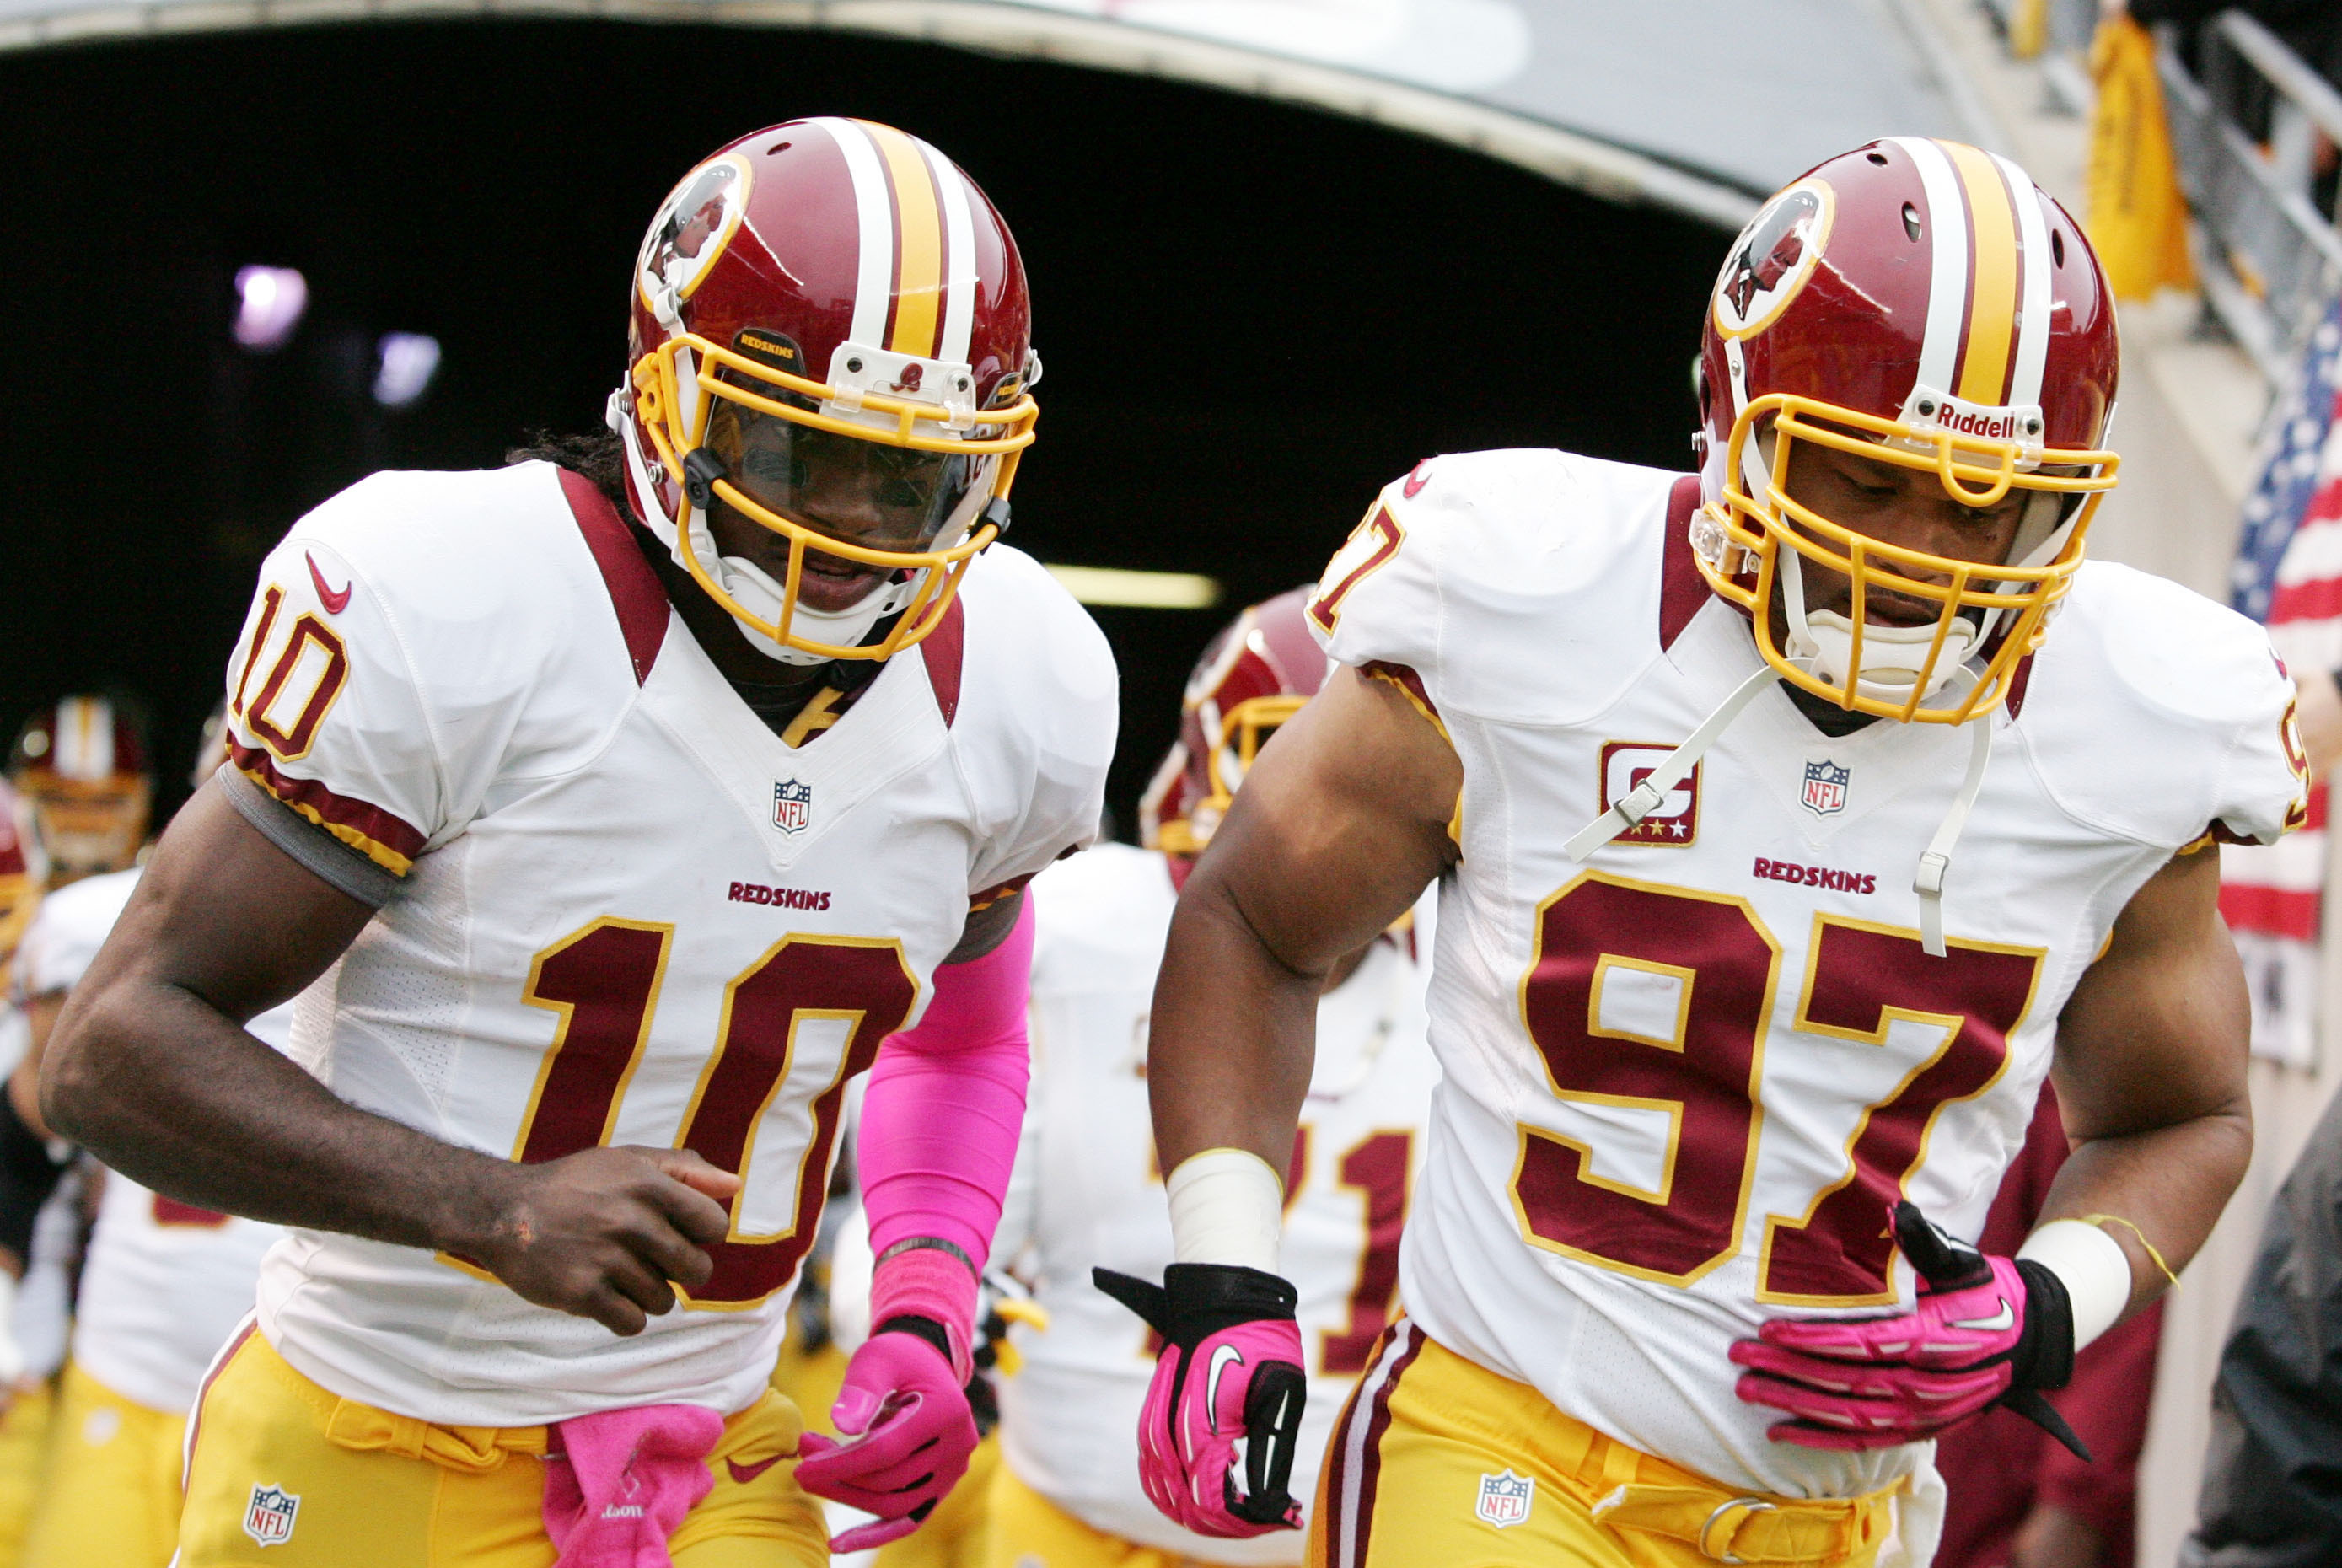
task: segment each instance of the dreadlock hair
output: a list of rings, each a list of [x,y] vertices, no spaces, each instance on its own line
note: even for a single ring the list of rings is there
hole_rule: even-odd
[[[544,461],[582,475],[610,501],[623,517],[628,514],[624,473],[624,448],[618,434],[606,429],[586,434],[556,434],[542,428],[526,432],[524,444],[508,450],[504,456],[506,466],[532,461]]]

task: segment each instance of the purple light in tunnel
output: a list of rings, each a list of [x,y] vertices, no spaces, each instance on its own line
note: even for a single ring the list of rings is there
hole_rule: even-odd
[[[290,339],[305,312],[308,290],[304,275],[296,269],[260,265],[241,267],[235,275],[238,306],[234,326],[235,339],[244,347],[258,354],[275,351]]]

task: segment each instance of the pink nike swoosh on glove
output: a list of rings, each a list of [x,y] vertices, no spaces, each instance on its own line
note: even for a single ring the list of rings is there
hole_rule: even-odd
[[[705,1461],[723,1434],[724,1419],[712,1408],[664,1403],[599,1413],[555,1423],[557,1452],[547,1455],[542,1515],[549,1537],[559,1554],[555,1568],[673,1568],[666,1543],[687,1513],[713,1488],[713,1478]]]
[[[1296,1503],[1275,1523],[1244,1520],[1230,1511],[1229,1493],[1238,1463],[1237,1443],[1247,1435],[1247,1401],[1257,1373],[1274,1363],[1306,1366],[1297,1325],[1290,1320],[1246,1322],[1207,1336],[1183,1358],[1176,1344],[1164,1347],[1141,1413],[1141,1479],[1148,1497],[1166,1516],[1201,1535],[1241,1539],[1299,1526],[1299,1509]]]
[[[1796,1419],[1771,1426],[1768,1436],[1810,1447],[1852,1451],[1923,1441],[1993,1403],[2010,1389],[2014,1375],[2013,1360],[2026,1325],[2027,1284],[2011,1259],[1988,1256],[1989,1277],[1963,1289],[1922,1293],[1912,1313],[1874,1319],[1777,1319],[1761,1324],[1758,1340],[1736,1342],[1729,1350],[1732,1362],[1753,1370],[1740,1377],[1736,1392],[1744,1401],[1784,1411]]]
[[[842,1443],[811,1432],[802,1437],[796,1479],[806,1492],[879,1516],[876,1522],[845,1532],[830,1543],[832,1553],[853,1553],[884,1544],[911,1533],[965,1473],[979,1439],[966,1395],[943,1355],[916,1334],[880,1331],[856,1351],[832,1413],[833,1423],[848,1440]]]

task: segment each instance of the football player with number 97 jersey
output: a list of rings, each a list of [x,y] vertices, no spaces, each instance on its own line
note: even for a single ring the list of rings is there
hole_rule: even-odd
[[[1098,630],[1037,564],[997,541],[1034,415],[1027,299],[1014,241],[983,194],[937,150],[890,126],[828,117],[769,127],[723,148],[685,175],[652,222],[631,279],[631,365],[602,439],[554,444],[499,472],[375,474],[300,520],[269,557],[227,674],[233,766],[181,814],[59,1027],[45,1088],[59,1126],[158,1193],[294,1227],[263,1266],[256,1320],[215,1363],[193,1419],[181,1564],[672,1560],[683,1568],[828,1560],[816,1493],[878,1516],[839,1543],[847,1551],[912,1531],[967,1462],[969,1322],[1022,1117],[1028,878],[1093,835],[1115,727],[1115,670]],[[829,1178],[847,1082],[869,1072],[859,1159],[878,1260],[876,1332],[849,1367],[829,1441],[766,1383]],[[298,990],[289,1064],[237,1029],[258,1007]]]
[[[2081,230],[2011,162],[1956,144],[1897,136],[1827,161],[1768,201],[1729,252],[1706,312],[1698,475],[1675,475],[1544,450],[1436,456],[1386,490],[1326,574],[1309,613],[1340,671],[1256,766],[1183,895],[1156,997],[1149,1078],[1183,1258],[1216,1272],[1211,1343],[1272,1339],[1273,1158],[1287,1144],[1311,1043],[1302,998],[1328,961],[1439,881],[1430,1036],[1444,1070],[1401,1263],[1404,1309],[1333,1433],[1308,1557],[1317,1565],[1778,1563],[1844,1568],[1929,1561],[1941,1513],[1930,1438],[1996,1403],[2072,1438],[2041,1393],[2063,1385],[2076,1349],[2159,1290],[2203,1241],[2248,1156],[2243,978],[2217,909],[2218,841],[2272,841],[2303,818],[2306,784],[2287,679],[2257,626],[2173,584],[2082,556],[2088,521],[2117,464],[2104,444],[2118,358],[2111,299]],[[1982,1254],[1973,1238],[2052,1072],[2077,1149],[2015,1256]],[[1206,1474],[1157,1461],[1160,1490],[1259,1529],[1249,1469]],[[1267,1407],[1232,1373],[1192,1423]]]

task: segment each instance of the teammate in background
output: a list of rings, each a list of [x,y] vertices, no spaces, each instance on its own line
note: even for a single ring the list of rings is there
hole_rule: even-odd
[[[1147,1012],[1177,892],[1266,741],[1320,686],[1329,666],[1304,621],[1304,589],[1247,609],[1207,647],[1186,687],[1181,734],[1141,808],[1146,850],[1102,844],[1040,877],[1032,1007],[1036,1082],[1004,1232],[1030,1238],[1014,1269],[1030,1279],[1050,1327],[1016,1336],[1024,1368],[1000,1383],[1004,1460],[990,1488],[990,1568],[1136,1568],[1166,1563],[1296,1564],[1302,1543],[1292,1535],[1242,1541],[1201,1536],[1160,1516],[1136,1482],[1126,1444],[1150,1382],[1152,1334],[1092,1283],[1092,1265],[1120,1272],[1114,1289],[1126,1301],[1174,1260],[1147,1115]],[[1286,1178],[1282,1271],[1294,1283],[1312,1401],[1296,1485],[1311,1481],[1339,1401],[1359,1374],[1395,1304],[1398,1244],[1436,1067],[1425,1037],[1426,930],[1403,918],[1335,965],[1316,1009],[1317,1053]]]
[[[43,1081],[54,1124],[129,1175],[179,1201],[295,1226],[263,1264],[256,1324],[215,1366],[193,1418],[181,1566],[628,1561],[706,1568],[827,1561],[813,1493],[856,1501],[880,1517],[841,1551],[909,1533],[957,1476],[976,1440],[963,1395],[973,1303],[1022,1121],[1029,876],[1093,835],[1114,734],[1115,671],[1097,628],[1036,563],[996,541],[1035,414],[1026,292],[1013,240],[985,196],[938,151],[889,126],[825,117],[759,130],[691,169],[651,222],[632,280],[631,361],[604,441],[573,440],[500,472],[375,474],[296,523],[268,560],[227,677],[233,765],[182,811],[59,1024]],[[768,1383],[799,1263],[815,1234],[846,1082],[871,1070],[859,1164],[877,1246],[877,1330],[852,1361],[836,1412],[846,1444],[817,1440]],[[297,992],[291,1063],[240,1026]],[[686,192],[709,233],[682,252],[667,220]]]
[[[75,1295],[71,1359],[65,1364],[52,1440],[23,1557],[26,1568],[77,1568],[93,1563],[164,1568],[175,1550],[180,1508],[185,1424],[204,1373],[252,1307],[261,1256],[281,1233],[279,1227],[202,1210],[165,1198],[116,1174],[106,1173]],[[29,1060],[36,1064],[59,1005],[86,970],[142,874],[135,868],[91,875],[45,899],[25,943],[25,980],[39,1020]],[[223,713],[205,726],[192,784],[199,790],[225,758]],[[292,1029],[290,1004],[273,1009],[246,1025],[255,1036],[282,1051]]]
[[[0,1105],[0,1393],[14,1395],[0,1420],[0,1568],[14,1568],[39,1498],[49,1447],[55,1378],[65,1361],[71,1327],[73,1284],[85,1236],[84,1191],[70,1152],[59,1154],[37,1113],[37,1040],[45,1038],[63,995],[41,980],[15,971],[9,959],[43,903],[43,894],[129,867],[145,846],[152,794],[144,717],[136,703],[116,696],[79,694],[40,707],[21,725],[9,754],[8,774],[15,802],[5,831],[17,846],[0,859],[0,970],[12,974],[0,1022],[10,1074]],[[5,866],[21,868],[13,886]]]
[[[1534,450],[1435,457],[1383,493],[1308,608],[1338,672],[1257,765],[1180,899],[1152,1015],[1149,1086],[1179,1253],[1141,1461],[1156,1497],[1197,1527],[1243,1534],[1296,1523],[1279,1461],[1299,1393],[1291,1286],[1276,1274],[1282,1164],[1309,1080],[1316,992],[1332,964],[1440,884],[1430,1034],[1444,1070],[1401,1264],[1404,1306],[1335,1432],[1308,1552],[1320,1565],[1927,1562],[1943,1499],[1927,1440],[1997,1403],[2061,1426],[2039,1393],[2065,1383],[2076,1348],[2156,1294],[2197,1249],[2247,1162],[2247,997],[2216,904],[2219,838],[2272,841],[2306,814],[2306,780],[2286,680],[2259,627],[2169,583],[2082,558],[2085,529],[2117,460],[2101,446],[2118,370],[2114,308],[2083,232],[2010,161],[1944,142],[1897,136],[1827,161],[1767,202],[1727,255],[1705,322],[1696,477]],[[2076,1148],[2015,1258],[1968,1247],[2051,1073]]]

